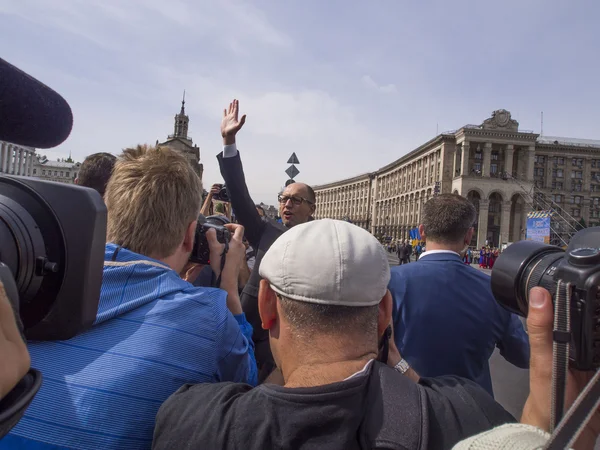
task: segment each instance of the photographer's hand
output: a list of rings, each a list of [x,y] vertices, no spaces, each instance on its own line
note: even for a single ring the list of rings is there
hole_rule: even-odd
[[[223,145],[230,145],[235,143],[235,137],[237,133],[243,126],[246,119],[246,115],[244,115],[238,120],[239,112],[239,101],[235,99],[229,104],[229,108],[224,110],[221,125],[221,132],[223,139]]]
[[[16,324],[13,311],[2,283],[0,283],[0,358],[3,362],[0,365],[0,399],[10,392],[14,387],[26,374],[30,367],[30,357],[26,345],[21,337]]]
[[[242,259],[245,258],[245,247],[243,243],[244,227],[237,224],[227,224],[225,226],[232,234],[223,270],[222,274],[221,271],[221,260],[225,245],[218,242],[215,230],[209,230],[206,234],[210,251],[210,261],[211,267],[217,278],[221,275],[221,283],[220,288],[226,291],[228,295],[227,299],[227,303],[230,310],[235,316],[243,313],[239,297],[238,288],[238,280]]]
[[[553,358],[553,306],[552,299],[548,291],[539,287],[531,289],[530,296],[527,323],[531,352],[530,363],[530,393],[523,410],[521,423],[532,425],[549,432],[551,423],[552,374]],[[565,411],[570,407],[592,377],[594,373],[570,370],[568,375],[565,405]],[[575,448],[594,448],[594,443],[600,431],[600,412],[596,411],[593,417],[579,437]]]

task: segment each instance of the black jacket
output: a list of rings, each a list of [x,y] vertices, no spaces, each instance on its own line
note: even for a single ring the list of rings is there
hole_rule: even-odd
[[[259,382],[263,381],[272,371],[275,367],[269,344],[268,331],[261,328],[261,322],[258,311],[258,289],[261,278],[259,274],[260,263],[265,253],[276,239],[287,230],[284,226],[271,220],[263,220],[257,211],[255,205],[248,192],[239,152],[234,157],[224,158],[221,152],[217,156],[221,173],[227,187],[228,193],[237,221],[245,227],[245,236],[256,253],[255,263],[249,279],[241,294],[241,304],[248,321],[254,328],[253,338],[255,346],[255,353],[259,374]]]
[[[459,441],[502,424],[514,422],[514,418],[475,383],[458,377],[422,378],[418,384],[382,363],[373,362],[366,372],[337,383],[307,388],[288,388],[267,384],[255,388],[241,383],[208,383],[183,386],[162,405],[157,415],[153,449],[289,449],[319,449],[336,450],[397,449],[424,450],[449,449]]]

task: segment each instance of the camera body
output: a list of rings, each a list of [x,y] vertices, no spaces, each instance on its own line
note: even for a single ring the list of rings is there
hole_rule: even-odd
[[[219,191],[213,194],[213,199],[219,201],[226,202],[230,202],[226,185],[222,184],[224,185],[220,185],[220,187]]]
[[[547,289],[555,300],[557,294],[566,295],[569,300],[570,327],[571,331],[569,357],[571,366],[579,370],[593,370],[600,367],[600,227],[582,229],[572,237],[566,252],[560,248],[533,241],[522,241],[512,244],[500,255],[494,266],[491,279],[492,291],[497,301],[508,310],[525,317],[528,311],[529,291],[534,287],[539,286]],[[565,292],[558,292],[561,288]]]
[[[201,214],[198,219],[198,223],[196,228],[195,239],[193,249],[189,259],[191,262],[205,265],[210,263],[210,250],[206,235],[206,232],[211,229],[214,229],[216,233],[217,239],[220,243],[225,244],[229,242],[231,238],[230,232],[224,225],[230,222],[223,216],[213,216],[205,217]]]

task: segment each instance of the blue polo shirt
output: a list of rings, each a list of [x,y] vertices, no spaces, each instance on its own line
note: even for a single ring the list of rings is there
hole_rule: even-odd
[[[232,316],[226,305],[227,294],[219,289],[194,287],[162,262],[117,247],[109,242],[106,246],[103,280],[96,322],[91,329],[67,341],[30,343],[28,347],[32,358],[32,366],[42,371],[44,377],[42,387],[21,421],[0,444],[0,449],[51,449],[70,448],[87,449],[110,448],[144,449],[151,448],[155,417],[161,404],[184,384],[229,381],[257,384],[257,370],[253,352],[252,329],[244,315]]]

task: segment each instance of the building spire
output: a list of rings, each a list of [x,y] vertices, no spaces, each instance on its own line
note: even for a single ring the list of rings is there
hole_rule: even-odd
[[[183,96],[181,105],[181,109],[179,114],[175,115],[174,132],[172,136],[178,138],[189,139],[187,134],[188,132],[189,119],[185,112],[185,91],[184,89]]]

